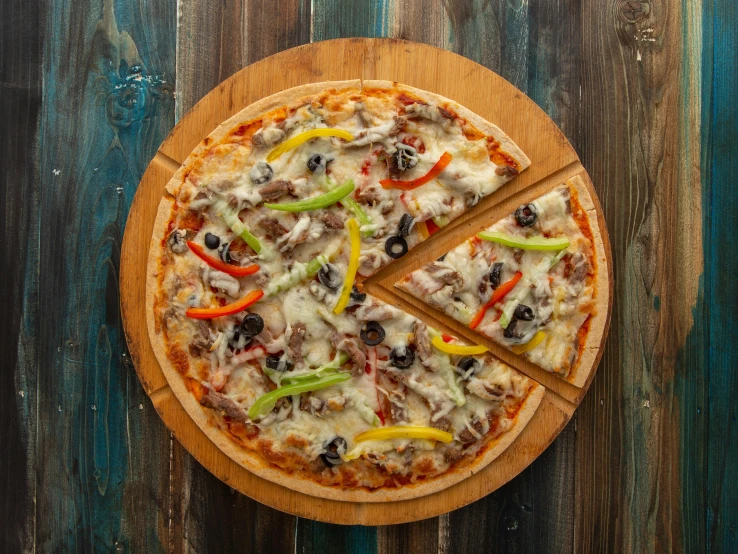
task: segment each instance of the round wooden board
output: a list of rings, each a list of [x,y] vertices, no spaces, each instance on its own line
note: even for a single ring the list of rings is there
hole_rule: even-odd
[[[612,300],[612,276],[610,247],[600,205],[590,181],[571,145],[545,113],[520,91],[493,72],[461,56],[426,45],[391,39],[341,39],[302,46],[276,54],[241,70],[208,94],[181,120],[161,146],[140,183],[127,222],[121,256],[121,306],[126,336],[134,365],[146,391],[168,428],[186,449],[213,474],[243,494],[274,508],[303,517],[334,523],[373,525],[401,523],[436,516],[473,502],[502,486],[536,459],[566,425],[590,383],[601,354],[609,325]],[[306,83],[360,78],[393,80],[449,97],[502,128],[532,160],[531,167],[410,254],[367,281],[369,291],[415,314],[426,308],[392,287],[397,277],[460,242],[480,226],[487,225],[527,198],[534,197],[573,177],[580,176],[595,206],[602,237],[601,251],[610,285],[601,293],[608,294],[607,313],[597,313],[602,331],[601,343],[587,368],[579,368],[585,377],[577,387],[536,367],[496,345],[489,345],[493,353],[543,384],[547,389],[537,412],[512,445],[479,473],[443,491],[414,499],[389,503],[359,503],[328,500],[299,493],[250,473],[219,450],[189,416],[169,386],[150,346],[145,317],[145,278],[147,255],[157,209],[167,182],[198,143],[221,123],[249,104],[276,92]],[[422,316],[467,337],[469,332],[439,313]]]

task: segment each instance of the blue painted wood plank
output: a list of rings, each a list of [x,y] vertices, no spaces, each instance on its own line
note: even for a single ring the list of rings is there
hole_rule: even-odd
[[[36,433],[26,446],[30,472],[35,488],[35,546],[40,551],[167,550],[169,439],[129,364],[118,309],[118,265],[123,226],[140,177],[155,149],[173,125],[175,9],[168,0],[155,0],[136,4],[106,0],[102,2],[56,2],[42,5],[41,30],[44,91],[34,152],[38,181],[30,235],[39,239],[26,250],[26,284],[35,287],[24,294],[23,313],[31,320],[21,328],[20,344],[34,344],[36,349],[23,349],[17,368],[18,380],[26,384],[29,402],[22,412]]]
[[[738,178],[738,102],[735,97],[738,86],[738,4],[730,0],[717,0],[705,3],[703,51],[703,197],[704,301],[707,305],[702,336],[708,349],[705,354],[708,388],[708,404],[699,408],[707,410],[708,439],[704,445],[706,462],[706,496],[705,533],[707,550],[713,552],[738,552],[738,402],[738,326],[734,323],[738,318],[738,257],[733,255],[735,230],[738,223],[738,196],[735,189]]]
[[[377,552],[377,537],[376,528],[372,527],[332,525],[300,518],[296,530],[296,552],[300,554],[369,554]]]

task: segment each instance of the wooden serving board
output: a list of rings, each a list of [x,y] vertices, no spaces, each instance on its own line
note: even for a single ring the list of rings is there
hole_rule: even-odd
[[[514,443],[482,471],[458,484],[435,494],[410,500],[388,503],[357,503],[328,500],[299,493],[253,475],[219,450],[193,421],[173,393],[155,357],[149,341],[145,317],[145,276],[147,255],[156,212],[167,182],[198,143],[221,123],[251,103],[285,89],[312,82],[352,79],[384,79],[400,82],[449,97],[497,125],[519,145],[532,161],[530,168],[400,260],[394,263],[364,283],[371,293],[425,319],[438,328],[446,328],[480,342],[479,338],[442,314],[429,312],[418,302],[392,287],[397,278],[469,237],[475,231],[510,212],[517,204],[537,196],[576,175],[581,176],[597,209],[609,282],[607,312],[596,315],[604,321],[601,346],[606,338],[612,302],[611,253],[605,225],[594,189],[574,150],[557,127],[535,103],[501,77],[466,58],[430,46],[391,39],[342,39],[306,45],[282,52],[242,69],[203,98],[178,124],[159,149],[141,181],[128,218],[121,255],[121,308],[130,352],[141,382],[164,422],[185,448],[208,470],[240,492],[271,507],[300,516],[333,523],[375,525],[407,522],[439,515],[472,502],[492,492],[517,475],[543,452],[568,422],[589,386],[600,356],[596,356],[591,367],[580,369],[590,375],[582,387],[575,387],[495,345],[489,344],[491,352],[548,388],[538,410]]]

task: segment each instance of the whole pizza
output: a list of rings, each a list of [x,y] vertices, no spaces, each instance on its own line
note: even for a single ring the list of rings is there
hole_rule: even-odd
[[[530,160],[499,128],[452,101],[432,93],[385,81],[347,81],[312,84],[284,91],[245,108],[202,141],[171,180],[157,214],[148,260],[146,309],[150,339],[171,388],[196,422],[227,455],[254,473],[298,491],[322,497],[350,501],[385,501],[412,498],[441,490],[482,469],[514,441],[539,407],[545,388],[492,355],[485,346],[462,341],[367,293],[363,282],[460,216],[528,167]],[[594,336],[592,321],[602,297],[600,289],[601,241],[589,198],[581,182],[572,181],[526,205],[433,262],[405,276],[397,286],[489,338],[572,382]]]

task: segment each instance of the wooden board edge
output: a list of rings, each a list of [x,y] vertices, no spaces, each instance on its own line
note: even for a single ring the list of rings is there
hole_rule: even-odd
[[[156,372],[152,368],[139,370],[139,366],[145,365],[149,366],[152,359],[156,365],[156,369],[159,375],[163,377],[161,370],[156,362],[148,340],[145,323],[136,329],[134,324],[128,323],[134,318],[132,305],[128,298],[124,298],[125,295],[123,290],[125,285],[126,290],[132,290],[130,286],[134,281],[133,274],[129,275],[127,270],[123,270],[124,260],[130,260],[135,258],[133,250],[135,247],[135,239],[129,233],[129,225],[126,229],[121,257],[121,309],[124,316],[124,328],[127,339],[130,345],[132,336],[135,342],[135,337],[137,330],[140,334],[142,328],[146,339],[143,344],[139,341],[131,347],[132,358],[136,367],[138,373],[147,391],[158,400],[156,404],[161,406],[168,405],[168,397],[175,398],[173,394],[153,394],[153,391],[162,389],[159,387],[153,386],[147,377],[151,377],[147,373],[145,377],[143,371],[153,371],[153,375],[156,377]],[[376,517],[372,515],[373,513],[371,506],[382,507],[382,504],[356,504],[356,508],[353,512],[353,519],[345,521],[333,521],[337,523],[360,523],[368,525],[374,525],[386,523],[398,523],[431,517],[452,509],[455,509],[473,501],[494,489],[493,488],[478,496],[465,501],[462,503],[455,503],[445,504],[442,510],[424,515],[416,515],[419,513],[417,509],[413,508],[412,513],[408,512],[407,519],[398,518],[396,513],[390,515],[379,513]],[[558,398],[549,391],[547,391],[542,404],[544,406],[552,406],[546,409],[554,409],[559,413],[564,415],[560,425],[555,432],[551,434],[550,440],[541,447],[537,454],[522,467],[526,467],[529,463],[546,448],[564,426],[570,417],[573,410],[569,411],[566,404],[561,402]],[[398,46],[403,46],[412,45],[415,47],[425,48],[425,45],[419,45],[415,43],[410,43],[406,41],[390,41],[379,39],[351,39],[343,43],[356,52],[360,51],[366,53],[369,47],[367,41],[374,41],[372,48],[387,48],[387,45],[393,42]],[[168,154],[165,146],[170,139],[177,133],[181,133],[185,127],[187,116],[180,123],[172,132],[163,145],[161,151],[169,160],[169,165],[173,167],[179,163],[176,159]],[[418,502],[422,508],[422,503],[432,498],[436,495],[442,495],[465,484],[466,481],[433,495],[421,497],[416,499],[396,502],[391,503],[391,507],[395,508],[404,503],[414,503]],[[504,186],[501,190],[505,189],[510,191],[509,195],[502,194],[498,195],[500,197],[496,201],[508,199],[514,197],[527,191],[528,187],[536,183],[525,184],[523,177],[518,177],[517,182],[526,186],[521,186],[522,192],[514,187],[507,189]],[[309,510],[302,514],[290,509],[288,504],[284,510],[297,515],[301,515],[324,521],[330,521],[323,518],[310,515],[311,511]],[[142,198],[139,198],[139,194],[137,193],[129,218],[129,223],[136,212],[132,209],[139,203],[143,202]],[[241,78],[246,75],[249,68],[245,69],[233,76],[229,81]],[[460,56],[438,49],[433,50],[438,50],[442,53],[454,56],[465,62],[474,63]],[[561,132],[549,119],[549,121],[553,127],[561,136],[569,149],[573,151]],[[302,47],[303,53],[309,53],[314,45],[306,45]],[[578,163],[575,152],[572,159],[566,167]],[[147,175],[151,169],[151,164],[142,180],[142,184],[140,188],[144,188],[144,182],[147,178]],[[460,218],[454,221],[452,225],[460,225],[465,222]],[[228,475],[222,476],[214,472],[217,476],[227,482],[229,482]],[[536,413],[531,423],[540,419],[539,409]],[[484,475],[488,470],[484,470],[468,480],[476,479],[478,475]],[[521,466],[520,470],[506,478],[504,482],[512,478],[516,474],[523,470]],[[243,471],[248,472],[236,463],[231,460],[232,463]],[[226,455],[218,450],[210,443],[212,448],[224,456]],[[338,43],[346,39],[339,39],[329,42]],[[227,82],[220,85],[217,90],[223,89]],[[317,501],[315,497],[308,497],[313,503]],[[477,70],[488,71],[480,65]],[[350,503],[335,501],[344,506]],[[530,424],[523,430],[524,434],[531,426]],[[256,499],[269,505],[269,502],[256,498]],[[219,122],[209,128],[211,130],[216,127]],[[196,427],[195,423],[189,418],[189,422]],[[402,81],[412,86],[413,82]],[[148,250],[148,242],[144,240],[146,243],[145,250]],[[386,505],[382,509],[386,512],[388,511]],[[250,496],[246,490],[240,491]],[[500,486],[504,483],[498,483],[495,488]],[[321,76],[320,80],[325,80],[325,76]],[[608,327],[609,325],[609,314],[610,310],[608,310]],[[203,463],[208,469],[212,470],[209,466]],[[601,209],[597,215],[601,217]],[[126,262],[126,266],[130,266],[130,262]],[[184,412],[184,408],[180,405],[180,409]],[[277,506],[272,506],[278,509],[283,509]],[[282,52],[274,57],[276,59]],[[609,240],[607,246],[609,253]],[[158,165],[162,165],[160,159]],[[164,185],[168,179],[164,179]],[[468,217],[474,217],[473,213]],[[453,94],[448,96],[453,98]],[[544,115],[548,120],[548,115]],[[162,418],[167,422],[163,415]],[[556,168],[554,172],[559,171]],[[601,356],[601,350],[598,357]],[[259,479],[257,476],[252,477]],[[154,204],[158,205],[158,201]],[[198,431],[202,432],[198,427]],[[381,517],[385,517],[384,521]],[[358,45],[362,46],[359,49]],[[209,98],[209,95],[204,98]],[[524,172],[523,176],[527,175]],[[563,404],[564,409],[561,408]],[[140,209],[136,211],[142,211]],[[605,228],[603,222],[603,228]],[[608,268],[611,270],[611,266]],[[201,112],[199,115],[202,116]],[[171,163],[173,160],[174,164]],[[289,489],[284,489],[288,491]],[[599,201],[598,206],[599,209]]]

